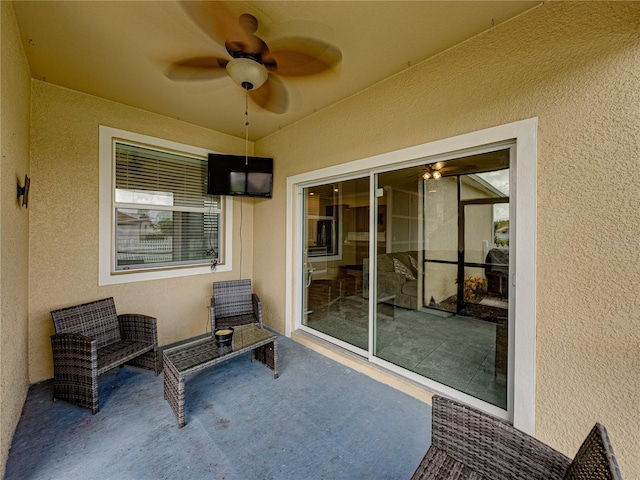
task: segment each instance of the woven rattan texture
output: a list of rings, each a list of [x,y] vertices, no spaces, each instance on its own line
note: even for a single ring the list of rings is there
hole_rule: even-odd
[[[177,417],[179,427],[185,426],[186,422],[184,409],[185,401],[184,397],[185,385],[185,379],[187,375],[218,364],[248,351],[252,351],[252,360],[257,359],[265,364],[274,371],[274,378],[278,378],[277,359],[277,336],[265,329],[259,328],[255,325],[239,326],[234,332],[232,346],[217,347],[214,338],[201,339],[173,348],[164,351],[163,359],[164,369],[164,396]]]
[[[252,358],[261,362],[270,367],[274,371],[276,376],[278,375],[277,370],[277,342],[272,342],[274,343],[269,343],[253,350]]]
[[[185,399],[184,390],[185,386],[184,377],[181,376],[172,363],[165,360],[163,372],[164,374],[164,397],[168,402],[178,420],[179,427],[185,426]]]
[[[135,357],[127,361],[126,364],[127,365],[154,371],[157,376],[160,372],[161,363],[156,348],[154,349],[142,354]]]
[[[212,332],[216,329],[227,327],[232,327],[254,323],[256,323],[256,317],[252,314],[248,314],[228,317],[215,317],[215,326],[212,326]]]
[[[54,365],[54,398],[62,399],[74,404],[91,409],[94,414],[99,410],[98,393],[98,362],[96,341],[79,334],[68,333],[51,336]]]
[[[412,480],[443,479],[470,479],[485,478],[493,480],[508,480],[528,479],[550,480],[554,479],[579,480],[621,479],[616,460],[605,428],[601,424],[596,425],[582,445],[573,461],[546,445],[501,420],[458,402],[434,395],[432,414],[432,443],[420,465],[413,475]]]
[[[97,354],[98,358],[98,375],[99,375],[119,365],[126,363],[141,354],[153,349],[153,345],[141,342],[137,342],[132,340],[126,340],[114,343],[98,350]]]
[[[56,333],[78,333],[97,340],[97,347],[100,348],[120,340],[120,331],[117,319],[116,310],[113,298],[107,298],[101,300],[57,310],[51,312]]]
[[[606,429],[607,428],[597,422],[579,449],[566,476],[566,480],[621,480],[622,478]]]
[[[462,463],[449,456],[445,453],[434,448],[430,448],[412,478],[412,480],[432,480],[445,479],[468,480],[481,480],[485,478],[475,472]]]
[[[439,476],[432,478],[459,478],[457,473],[461,468],[461,464],[482,477],[498,480],[529,479],[563,479],[570,463],[570,459],[510,425],[506,422],[483,413],[468,406],[439,396],[433,396],[432,443],[430,448],[446,455],[451,469],[450,473],[443,472],[444,466],[439,466],[440,471]],[[424,472],[416,471],[413,478],[431,478]]]
[[[212,332],[217,328],[244,325],[255,323],[262,327],[262,307],[261,302],[257,295],[252,293],[251,288],[251,280],[233,280],[235,281],[213,282],[213,295],[211,303],[210,317]]]
[[[234,316],[251,313],[252,311],[251,298],[252,294],[251,287],[251,280],[234,280],[236,281],[214,282],[213,285],[214,298],[216,305],[216,312],[218,316],[223,317]]]
[[[98,384],[99,375],[113,368],[127,363],[152,370],[158,375],[157,342],[157,327],[155,318],[143,315],[131,314],[117,315],[112,297],[74,307],[67,308],[51,312],[56,332],[51,338],[54,368],[54,397],[91,409],[94,414],[99,411]],[[114,320],[118,335],[113,335],[110,324]],[[92,332],[98,332],[101,341],[88,335]]]
[[[122,340],[129,340],[154,346],[145,353],[140,353],[126,362],[129,365],[151,370],[158,376],[160,367],[160,361],[157,350],[157,322],[153,317],[137,314],[120,314],[118,317]],[[145,351],[141,348],[140,352]]]

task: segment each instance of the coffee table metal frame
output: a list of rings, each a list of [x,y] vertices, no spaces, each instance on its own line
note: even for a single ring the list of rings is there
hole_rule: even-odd
[[[180,429],[186,424],[185,417],[185,377],[190,374],[223,362],[251,350],[251,361],[259,360],[274,371],[274,378],[278,378],[277,359],[277,339],[276,335],[267,330],[253,324],[234,328],[232,346],[217,347],[214,336],[197,340],[165,350],[163,354],[164,380],[164,397],[168,402],[177,417]]]

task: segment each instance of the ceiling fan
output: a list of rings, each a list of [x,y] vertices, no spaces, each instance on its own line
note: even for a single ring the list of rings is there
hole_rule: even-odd
[[[431,179],[438,180],[444,176],[463,174],[468,171],[476,169],[477,165],[456,165],[455,162],[446,162],[440,161],[435,163],[425,165],[422,172],[422,178],[425,180]]]
[[[238,18],[221,2],[203,2],[183,1],[181,5],[194,22],[215,42],[224,46],[230,58],[225,58],[214,56],[202,56],[183,59],[171,64],[166,72],[166,76],[173,80],[200,80],[218,78],[228,76],[245,90],[251,100],[261,107],[274,113],[285,113],[289,105],[287,90],[279,77],[298,77],[317,74],[329,70],[340,62],[342,56],[339,49],[323,41],[306,37],[290,37],[279,39],[273,42],[274,48],[269,48],[266,42],[256,35],[259,25],[255,16],[244,12]]]
[[[443,177],[458,175],[466,175],[487,172],[509,168],[509,149],[503,149],[501,150],[461,157],[446,161],[440,161],[433,163],[427,164],[423,167],[420,175],[423,180],[427,180],[431,179],[438,180]]]

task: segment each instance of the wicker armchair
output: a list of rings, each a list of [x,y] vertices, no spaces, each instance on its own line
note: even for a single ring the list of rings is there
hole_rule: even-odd
[[[54,399],[60,399],[91,409],[94,415],[99,411],[98,384],[98,376],[115,367],[127,364],[152,370],[158,375],[157,338],[156,319],[145,315],[131,314],[117,315],[113,298],[107,298],[89,303],[52,311],[51,313],[56,333],[51,336],[54,368]]]
[[[433,402],[432,443],[411,480],[477,479],[490,478],[494,480],[535,479],[585,480],[612,479],[622,480],[605,427],[599,424],[595,425],[580,448],[573,461],[545,444],[518,430],[506,422],[495,418],[460,403],[434,395]]]
[[[251,280],[247,279],[241,280],[213,282],[213,296],[211,300],[210,315],[212,333],[218,328],[242,325],[256,323],[262,329],[262,307],[261,302],[256,294],[252,293]]]

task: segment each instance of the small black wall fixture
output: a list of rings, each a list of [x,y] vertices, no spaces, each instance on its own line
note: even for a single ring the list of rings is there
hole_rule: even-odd
[[[22,195],[22,201],[21,205],[28,209],[28,199],[30,187],[30,178],[25,174],[24,186],[21,186],[18,182],[17,189],[17,197],[19,200]]]

